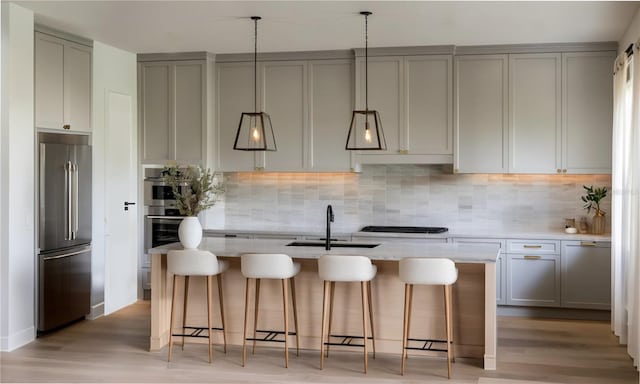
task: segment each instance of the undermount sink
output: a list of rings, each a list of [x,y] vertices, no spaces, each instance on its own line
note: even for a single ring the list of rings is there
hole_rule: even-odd
[[[380,245],[380,244],[353,243],[343,242],[332,242],[331,245],[332,248],[341,248],[339,247],[346,248],[374,248]],[[286,245],[289,246],[297,246],[318,247],[325,247],[325,242],[307,241],[294,241]]]

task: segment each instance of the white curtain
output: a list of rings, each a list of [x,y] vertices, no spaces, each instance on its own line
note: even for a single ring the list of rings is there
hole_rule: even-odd
[[[612,298],[612,328],[615,334],[619,336],[621,344],[627,344],[629,354],[634,359],[634,363],[639,369],[640,349],[640,177],[640,60],[639,43],[634,44],[634,54],[629,60],[625,52],[616,59],[614,70],[614,103],[612,201],[612,279],[613,283]]]

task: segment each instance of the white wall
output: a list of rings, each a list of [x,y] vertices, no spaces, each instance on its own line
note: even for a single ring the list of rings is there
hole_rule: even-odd
[[[105,108],[107,91],[112,91],[133,96],[133,120],[131,125],[135,132],[137,111],[136,105],[137,93],[136,55],[96,41],[93,48],[93,175],[93,215],[92,314],[96,316],[104,312],[108,313],[134,302],[137,298],[137,254],[106,254],[108,237],[105,222],[107,215],[105,208],[107,202],[109,186],[105,176],[105,169],[109,156],[105,147],[106,139]],[[132,161],[137,162],[137,134],[132,131],[134,156]],[[131,196],[135,196],[136,183],[133,182]],[[131,170],[137,169],[136,164],[132,164]],[[122,276],[133,276],[128,281]],[[136,180],[138,176],[134,175],[132,180]],[[134,242],[138,236],[134,234]]]
[[[33,100],[34,70],[33,62],[34,16],[32,12],[14,4],[2,2],[1,6],[2,32],[2,100],[1,104],[0,179],[1,202],[0,215],[0,314],[0,350],[13,350],[33,340],[35,336],[35,168],[34,160],[35,140]]]
[[[637,42],[640,37],[640,9],[639,7],[633,19],[622,38],[619,42],[619,52],[625,51],[630,44]]]

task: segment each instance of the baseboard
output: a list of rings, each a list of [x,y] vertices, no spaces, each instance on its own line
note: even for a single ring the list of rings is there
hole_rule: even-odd
[[[9,352],[21,347],[35,340],[36,331],[34,326],[32,326],[27,328],[20,331],[14,333],[6,337],[0,337],[0,351]]]
[[[611,312],[607,310],[574,309],[564,308],[527,307],[513,306],[498,306],[497,311],[497,316],[516,317],[543,318],[555,319],[578,320],[587,320],[610,321],[611,317]]]
[[[88,320],[94,320],[100,317],[104,316],[104,302],[102,302],[91,306],[90,312],[85,318]]]

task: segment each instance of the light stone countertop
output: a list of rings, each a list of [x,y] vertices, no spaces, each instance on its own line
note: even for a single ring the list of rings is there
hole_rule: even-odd
[[[611,242],[611,234],[609,233],[603,235],[585,234],[568,234],[561,231],[537,231],[533,230],[529,232],[516,231],[488,232],[486,230],[470,231],[453,231],[436,234],[414,234],[392,233],[370,232],[336,232],[332,231],[332,238],[343,238],[360,237],[383,238],[429,239],[466,238],[497,239],[510,239],[543,240],[588,241],[607,242]],[[324,231],[280,231],[258,230],[216,229],[205,229],[205,236],[210,235],[223,235],[227,234],[240,236],[245,235],[251,235],[275,237],[279,236],[295,238],[296,237],[315,237],[320,238],[325,236]]]
[[[363,255],[375,260],[398,260],[408,257],[448,258],[456,262],[467,263],[495,263],[500,251],[493,246],[456,244],[427,244],[409,241],[405,242],[379,242],[380,245],[374,248],[353,248],[333,247],[329,252],[322,247],[300,246],[286,246],[292,240],[274,239],[255,239],[212,237],[204,237],[198,249],[207,250],[221,257],[237,257],[244,253],[282,253],[287,254],[294,258],[305,259],[316,259],[325,254],[346,255]],[[167,253],[171,249],[181,249],[180,243],[173,243],[168,245],[154,248],[149,250],[149,254]],[[372,240],[370,243],[379,243]]]

